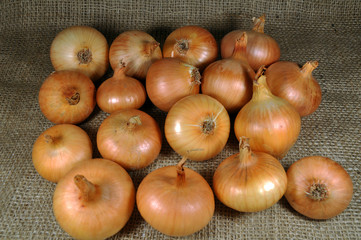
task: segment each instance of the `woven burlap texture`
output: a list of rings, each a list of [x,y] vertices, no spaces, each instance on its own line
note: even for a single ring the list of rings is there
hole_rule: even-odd
[[[222,1],[218,0],[202,1],[191,0],[175,1],[114,1],[26,0],[3,0],[0,4],[0,220],[0,239],[72,239],[57,223],[52,212],[52,196],[56,185],[41,178],[34,168],[31,159],[32,145],[40,133],[53,125],[42,114],[39,108],[37,96],[42,83],[53,70],[49,56],[49,50],[52,40],[58,32],[69,26],[78,25],[92,26],[104,34],[110,44],[123,31],[136,29],[146,31],[162,44],[169,33],[179,27],[192,24],[201,26],[209,30],[219,42],[224,35],[235,29],[251,29],[252,18],[266,14],[265,32],[277,40],[281,48],[281,60],[294,61],[301,65],[310,60],[319,60],[319,66],[313,73],[321,85],[323,96],[322,103],[314,114],[303,118],[301,133],[297,142],[281,162],[286,169],[296,160],[306,156],[319,155],[328,157],[340,163],[349,173],[354,184],[354,194],[350,205],[342,214],[326,221],[311,220],[295,212],[284,198],[267,210],[254,213],[240,213],[226,207],[216,199],[215,215],[205,228],[185,239],[359,239],[361,234],[360,165],[360,141],[361,49],[361,2],[357,0],[340,1],[332,0],[286,0]],[[155,230],[143,220],[136,208],[127,225],[111,239],[173,239]],[[212,186],[212,176],[219,163],[227,157],[237,152],[237,142],[232,127],[228,143],[220,154],[205,162],[188,162],[186,166],[200,173]],[[148,173],[160,167],[176,164],[180,159],[163,137],[163,147],[157,160],[147,168],[130,173],[136,187]],[[97,108],[85,122],[79,124],[91,137],[94,147],[94,157],[100,157],[95,140],[98,127],[108,115]],[[141,109],[155,118],[163,130],[166,115],[148,101]],[[97,85],[113,74],[110,69]]]

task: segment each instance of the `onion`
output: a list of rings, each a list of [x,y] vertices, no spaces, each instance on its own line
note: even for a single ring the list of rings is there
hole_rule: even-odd
[[[249,63],[252,68],[256,71],[263,65],[268,66],[273,63],[280,59],[280,48],[277,42],[273,38],[266,34],[264,32],[265,17],[264,15],[259,18],[254,20],[254,26],[252,30],[246,32],[248,36],[247,49],[247,58]],[[225,35],[221,41],[221,54],[222,58],[227,58],[231,56],[234,50],[235,43],[238,38],[240,38],[244,31],[245,30],[235,30]]]
[[[61,71],[57,72],[54,72],[48,76],[41,86],[38,97],[39,101],[39,107],[46,118],[52,122],[58,124],[63,123],[78,124],[85,120],[93,111],[96,105],[95,94],[95,87],[90,78],[80,72],[72,71]]]
[[[56,219],[60,226],[72,237],[78,239],[105,239],[115,234],[122,229],[129,219],[133,211],[135,202],[135,189],[132,180],[127,172],[119,165],[111,161],[103,159],[92,159],[79,162],[58,183],[55,189],[53,200],[53,211]]]
[[[166,117],[165,124],[165,136],[170,146],[179,154],[183,156],[187,156],[190,160],[203,161],[212,158],[222,151],[229,137],[230,125],[230,118],[224,106],[217,100],[209,96],[201,94],[196,94],[184,98],[180,100],[171,108]],[[187,152],[192,149],[200,149],[201,151]]]
[[[328,219],[334,217],[344,211],[351,201],[353,192],[353,186],[351,178],[344,168],[336,162],[328,158],[320,156],[308,156],[310,157],[305,157],[293,163],[287,171],[288,185],[285,196],[290,205],[298,212],[310,218],[317,219]]]
[[[267,153],[279,159],[283,158],[296,141],[299,135],[301,127],[301,120],[299,114],[293,106],[284,99],[274,96],[268,88],[265,75],[257,74],[261,76],[256,80],[253,84],[253,94],[252,98],[239,112],[236,117],[234,125],[234,131],[238,140],[242,135],[250,138],[250,145],[252,150],[254,151]]]
[[[141,215],[152,227],[166,235],[175,236],[184,236],[192,234],[204,228],[210,221],[214,214],[215,204],[212,190],[205,179],[198,173],[188,168],[183,167],[186,157],[175,166],[169,166],[160,168],[147,175],[141,182],[137,191],[136,197],[137,207]]]
[[[301,69],[300,69],[296,63],[284,61],[273,63],[266,71],[267,83],[273,94],[287,100],[289,102],[294,106],[299,113],[301,117],[311,114],[317,109],[321,102],[322,94],[320,86],[312,75],[312,71],[318,66],[318,61],[310,61],[305,63]]]
[[[126,65],[126,69],[125,74],[128,76],[134,77],[142,80],[146,78],[147,71],[152,63],[162,58],[162,53],[158,43],[152,36],[145,32],[141,31],[125,31],[119,35],[112,43],[110,47],[109,54],[109,58],[110,64],[113,70],[116,70],[119,66],[120,63],[124,63]]]
[[[126,110],[121,110],[113,113],[102,122],[98,130],[97,137],[97,143],[98,149],[102,157],[116,162],[128,170],[133,170],[143,168],[149,165],[156,159],[160,152],[162,144],[162,136],[157,122],[148,114],[142,111],[134,109],[130,109]]]
[[[76,163],[83,160],[87,160],[92,158],[92,143],[87,133],[78,126],[70,124],[60,124],[51,127],[44,131],[36,140],[33,146],[32,155],[32,160],[35,168],[42,177],[53,182],[58,182],[74,165]]]
[[[174,103],[186,96],[199,93],[201,76],[197,68],[181,61],[181,60],[173,58],[164,58],[153,63],[149,69],[146,79],[146,90],[149,98],[154,105],[163,111],[168,112]]]
[[[241,212],[254,212],[266,209],[278,202],[285,193],[287,186],[287,178],[285,170],[278,160],[272,156],[266,153],[251,151],[247,138],[240,138],[240,152],[229,157],[222,162],[217,168],[214,174],[213,181],[213,187],[215,194],[219,200],[227,206]]]
[[[244,105],[252,98],[252,81],[255,77],[255,73],[248,63],[246,57],[247,35],[244,33],[241,38],[236,41],[236,45],[233,54],[230,58],[219,60],[209,65],[204,71],[201,87],[202,93],[210,96],[220,101],[229,112],[238,112],[241,108]]]
[[[65,29],[58,33],[51,44],[50,53],[51,62],[56,71],[67,70],[74,70],[79,71],[89,77],[94,81],[99,79],[104,75],[108,68],[109,63],[108,58],[108,44],[106,38],[97,30],[91,27],[85,26],[73,26]]]
[[[211,33],[207,30],[201,27],[197,26],[183,26],[173,31],[166,39],[164,43],[163,50],[163,56],[166,57],[178,58],[183,61],[198,68],[202,70],[208,65],[214,61],[215,61],[218,56],[218,48],[217,43],[215,39]]]
[[[125,75],[125,67],[121,67],[116,69],[113,76],[102,83],[98,89],[96,95],[96,100],[99,107],[104,111],[108,113],[123,109],[137,109],[141,107],[145,102],[146,98],[146,92],[144,86],[136,79]]]

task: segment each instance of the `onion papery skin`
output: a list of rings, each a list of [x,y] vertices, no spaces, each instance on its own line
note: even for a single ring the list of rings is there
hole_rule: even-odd
[[[255,73],[248,63],[246,57],[247,36],[243,36],[235,43],[237,45],[233,54],[230,58],[219,60],[209,65],[203,72],[201,88],[202,93],[210,96],[221,102],[228,112],[233,113],[237,112],[252,98],[252,82],[255,76]]]
[[[297,63],[284,61],[273,63],[266,71],[267,83],[273,94],[287,100],[289,102],[294,106],[299,113],[301,117],[309,115],[317,110],[321,102],[322,94],[321,87],[312,75],[312,71],[318,66],[318,61],[309,61],[300,69]]]
[[[285,170],[279,161],[275,158],[267,153],[250,151],[249,145],[241,147],[240,152],[229,157],[222,161],[215,171],[213,179],[213,188],[216,196],[222,203],[231,208],[241,212],[255,212],[264,210],[272,206],[280,200],[286,191],[287,185],[287,178]]]
[[[138,209],[141,215],[152,227],[166,235],[175,236],[185,236],[190,235],[204,228],[209,222],[213,216],[215,207],[214,196],[212,190],[204,178],[196,172],[188,168],[184,167],[184,177],[183,182],[179,180],[176,166],[167,166],[156,170],[147,175],[142,181],[138,187],[136,199]]]
[[[148,71],[146,81],[146,91],[149,98],[154,105],[163,111],[168,112],[175,102],[187,96],[196,94],[200,92],[201,76],[197,68],[178,59],[172,58],[165,58],[160,60],[159,60],[152,64]]]
[[[101,124],[97,133],[97,143],[98,149],[102,157],[116,162],[126,169],[129,170],[134,170],[144,168],[153,162],[159,155],[162,145],[162,135],[158,123],[149,115],[141,110],[133,109],[129,109],[127,110],[119,110],[109,115]]]
[[[125,69],[121,68],[116,70],[113,77],[108,79],[101,84],[97,90],[96,97],[97,103],[101,110],[105,112],[110,113],[114,112],[118,110],[127,109],[137,109],[142,107],[146,100],[146,93],[145,88],[141,82],[134,78],[126,76],[124,73]]]
[[[232,31],[227,34],[222,38],[220,47],[221,53],[222,58],[227,58],[231,56],[233,52],[236,40],[240,38],[245,31],[248,37],[247,50],[247,59],[251,67],[256,71],[263,65],[268,66],[280,59],[281,51],[279,46],[275,39],[268,35],[264,33],[264,23],[265,19],[263,15],[254,22],[254,26],[251,31],[237,30]]]
[[[56,71],[69,70],[79,71],[95,81],[101,78],[107,70],[109,66],[109,62],[108,58],[109,48],[107,41],[103,34],[91,27],[85,26],[73,26],[63,30],[56,35],[51,45],[50,52],[50,56],[53,67]]]
[[[58,124],[47,129],[43,132],[40,135],[36,140],[33,146],[32,156],[32,160],[35,168],[40,175],[48,181],[57,182],[78,162],[92,158],[92,143],[87,133],[78,126],[70,124]]]
[[[134,31],[126,31],[118,35],[116,39],[112,43],[110,47],[109,54],[109,58],[110,64],[113,70],[116,70],[119,66],[120,63],[124,63],[126,66],[126,70],[125,72],[127,76],[130,76],[143,81],[146,77],[147,72],[152,63],[162,58],[162,52],[157,41],[150,35],[146,32],[133,30]]]
[[[212,97],[202,94],[198,94],[183,98],[175,104],[167,114],[165,122],[165,136],[172,149],[182,156],[187,156],[189,160],[200,161],[207,160],[214,157],[222,151],[229,137],[230,125],[230,119],[227,111],[221,103]],[[200,151],[190,151],[197,148]]]
[[[66,123],[73,124],[77,124],[82,122],[91,115],[96,105],[95,92],[95,87],[90,78],[80,72],[72,71],[60,71],[58,72],[54,72],[48,76],[48,77],[43,83],[40,89],[38,98],[39,102],[39,106],[42,112],[47,119],[56,124],[62,124]]]
[[[308,156],[310,157],[305,157],[293,163],[287,171],[288,185],[285,196],[289,204],[298,212],[303,215],[313,219],[327,219],[335,217],[344,211],[351,202],[353,193],[353,184],[349,175],[341,165],[334,161],[326,157],[320,156]],[[326,197],[316,198],[310,197],[312,192],[311,187],[315,184],[323,184],[326,186],[325,193]]]
[[[277,158],[282,159],[297,140],[301,127],[301,119],[298,113],[294,107],[284,99],[274,96],[269,89],[266,82],[266,78],[263,74],[258,80],[253,82],[253,94],[252,98],[240,111],[237,115],[235,120],[234,127],[235,134],[238,139],[243,136],[250,138],[250,146],[253,151],[268,153]]]
[[[58,182],[54,192],[53,201],[53,211],[56,219],[62,229],[75,239],[105,239],[119,232],[125,225],[129,219],[133,211],[135,203],[135,189],[132,180],[127,172],[119,165],[111,161],[104,159],[93,159],[80,162]],[[82,175],[90,182],[95,185],[95,193],[91,200],[85,200],[85,197],[74,183],[74,178],[78,175]]]
[[[179,59],[202,70],[208,65],[216,60],[218,56],[218,46],[216,41],[213,35],[207,30],[201,27],[200,26],[189,26],[184,26],[177,29],[172,32],[166,39],[164,43],[163,50],[163,57],[166,58],[170,57]]]

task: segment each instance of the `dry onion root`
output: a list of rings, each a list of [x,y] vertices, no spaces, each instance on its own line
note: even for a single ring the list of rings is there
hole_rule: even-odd
[[[288,184],[285,196],[290,205],[299,213],[313,219],[328,219],[334,217],[344,211],[351,202],[353,193],[353,184],[349,175],[343,167],[336,162],[328,158],[320,156],[312,156],[308,157],[305,157],[293,163],[287,171]]]
[[[202,94],[198,94],[194,95],[188,96],[175,103],[168,113],[165,122],[165,136],[172,149],[182,156],[187,156],[190,160],[199,161],[207,160],[214,157],[222,151],[228,140],[230,128],[230,119],[228,113],[222,104],[212,97]],[[188,153],[188,149],[202,149],[202,151],[193,151]]]
[[[50,54],[51,61],[56,71],[67,70],[79,71],[95,81],[102,77],[107,70],[109,65],[108,54],[109,50],[107,41],[103,34],[91,27],[85,26],[73,26],[63,30],[56,35],[51,45]]]

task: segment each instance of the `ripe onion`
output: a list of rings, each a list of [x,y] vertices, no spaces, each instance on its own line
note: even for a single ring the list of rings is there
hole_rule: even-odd
[[[92,143],[87,133],[78,126],[70,124],[59,124],[46,129],[36,140],[33,146],[32,155],[32,160],[35,168],[42,177],[53,182],[57,182],[73,167],[75,163],[92,158]]]
[[[298,113],[294,107],[284,99],[274,96],[268,88],[265,75],[259,74],[261,77],[256,76],[258,79],[253,82],[253,94],[252,98],[240,111],[236,117],[234,125],[234,131],[238,140],[242,135],[250,138],[250,145],[252,150],[254,151],[267,153],[279,159],[283,158],[296,141],[299,135],[301,127],[301,119]]]
[[[252,81],[255,77],[255,73],[248,63],[246,57],[247,35],[244,33],[241,38],[236,41],[235,48],[233,54],[230,58],[219,60],[209,65],[204,71],[201,87],[202,93],[210,96],[220,101],[229,112],[238,112],[241,108],[244,105],[252,98]]]
[[[173,58],[164,58],[153,63],[149,69],[146,79],[146,90],[149,98],[154,105],[163,111],[168,112],[174,103],[186,96],[199,93],[201,76],[197,68],[181,61],[181,60]]]
[[[176,166],[168,166],[157,169],[146,176],[139,185],[136,196],[137,207],[141,215],[152,227],[166,235],[175,236],[184,236],[192,234],[204,228],[210,221],[213,216],[215,207],[214,196],[212,190],[205,179],[198,173],[190,169],[183,166],[187,158],[183,158]]]
[[[126,65],[126,69],[125,74],[128,76],[134,77],[141,80],[145,79],[148,70],[150,66],[153,62],[162,58],[162,53],[158,43],[152,36],[145,32],[141,31],[125,31],[119,35],[112,43],[110,47],[109,54],[109,58],[110,64],[113,70],[115,70],[119,67],[119,63],[123,63]]]
[[[125,75],[125,68],[126,67],[122,66],[115,70],[113,76],[102,83],[99,87],[96,94],[96,101],[101,110],[108,113],[123,109],[137,109],[141,107],[145,102],[146,98],[146,92],[143,84],[136,79]]]
[[[218,56],[218,48],[217,43],[213,35],[207,30],[201,27],[197,26],[183,26],[173,31],[166,39],[164,43],[163,50],[163,56],[166,57],[178,58],[183,61],[198,68],[202,70],[208,65],[214,61],[215,61]]]
[[[298,212],[310,218],[317,219],[329,219],[339,214],[345,210],[352,199],[353,189],[352,181],[349,175],[343,167],[336,162],[328,158],[320,156],[310,156],[301,159],[293,163],[287,171],[288,185],[285,196],[290,205]]]
[[[149,165],[156,159],[160,152],[162,144],[162,136],[158,124],[151,116],[144,112],[136,109],[129,109],[114,112],[103,121],[98,129],[97,138],[97,143],[98,149],[102,157],[116,162],[128,170],[133,170],[143,168]]]
[[[263,65],[268,66],[273,63],[280,59],[280,48],[277,42],[270,36],[264,33],[265,16],[264,15],[259,18],[254,20],[254,28],[250,31],[246,31],[248,37],[247,48],[247,58],[249,63],[252,68],[256,71]],[[221,41],[221,54],[222,58],[227,58],[231,56],[233,52],[236,40],[243,34],[244,30],[235,30],[225,35]]]
[[[108,54],[108,44],[104,35],[94,28],[86,26],[73,26],[63,30],[56,35],[51,45],[50,54],[51,61],[56,71],[67,70],[75,70],[83,73],[94,81],[97,80],[103,76],[107,70],[109,65]]]
[[[267,153],[251,151],[247,138],[240,138],[240,152],[225,159],[217,168],[214,174],[213,181],[213,187],[215,194],[220,201],[227,206],[241,212],[252,212],[261,211],[270,207],[279,201],[286,191],[287,185],[287,178],[286,173],[282,165],[277,159]]]
[[[301,117],[311,114],[317,109],[321,102],[322,94],[320,86],[312,75],[312,71],[318,66],[318,61],[310,61],[305,63],[301,69],[299,67],[296,63],[284,61],[273,63],[266,71],[267,83],[272,93],[275,95],[285,99],[293,105],[299,113]]]
[[[53,211],[56,219],[60,226],[72,237],[78,239],[105,239],[115,234],[122,229],[129,219],[133,211],[135,202],[135,189],[132,180],[127,172],[119,165],[111,161],[103,159],[92,159],[80,162],[61,179],[56,186],[53,198]]]
[[[165,136],[169,144],[175,152],[183,156],[187,155],[190,160],[203,161],[212,158],[222,151],[229,137],[230,125],[230,118],[224,106],[217,100],[209,96],[202,94],[196,94],[184,98],[180,100],[171,108],[166,117],[165,124]],[[203,151],[194,151],[187,153],[191,149],[200,149]]]
[[[46,80],[43,83],[40,89],[38,99],[40,108],[45,117],[52,122],[57,124],[64,123],[77,124],[85,120],[93,111],[96,105],[95,94],[95,87],[90,78],[80,72],[72,71],[60,71],[58,72],[54,72],[48,76]]]

